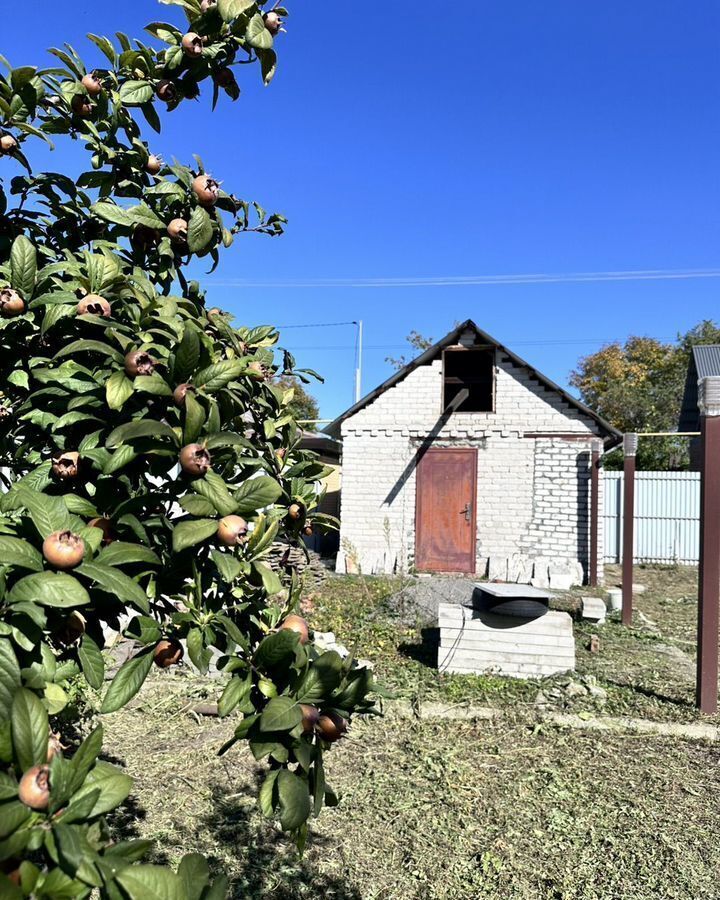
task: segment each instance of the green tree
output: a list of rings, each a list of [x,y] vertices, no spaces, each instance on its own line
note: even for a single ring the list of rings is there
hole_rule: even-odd
[[[404,368],[410,360],[429,348],[433,345],[435,339],[425,337],[413,329],[406,337],[406,341],[415,352],[409,358],[402,354],[399,358],[385,357],[385,362],[388,363],[398,370]]]
[[[287,403],[288,410],[298,422],[305,423],[301,426],[306,429],[312,430],[313,426],[306,423],[320,419],[320,410],[316,399],[307,390],[298,377],[289,375],[282,375],[277,382],[278,386],[287,391],[292,391],[292,396]]]
[[[206,305],[202,287],[185,276],[187,265],[201,258],[218,265],[223,249],[249,230],[278,236],[285,221],[221,188],[201,164],[162,163],[142,138],[141,117],[159,132],[162,117],[210,83],[214,100],[239,96],[234,66],[255,63],[268,84],[278,63],[274,44],[285,10],[245,0],[176,0],[189,21],[183,27],[157,22],[147,28],[161,50],[118,33],[116,41],[89,35],[105,60],[102,68],[89,67],[71,46],[52,50],[58,65],[47,69],[6,67],[0,83],[0,465],[7,474],[0,520],[0,896],[13,897],[210,900],[226,894],[222,877],[211,887],[207,862],[191,854],[178,872],[140,862],[148,849],[145,841],[115,842],[103,817],[126,798],[133,784],[128,776],[100,758],[102,725],[79,744],[69,697],[78,684],[97,694],[103,714],[119,709],[137,693],[154,664],[163,670],[184,656],[203,674],[214,658],[225,679],[219,714],[241,714],[223,750],[242,739],[268,768],[259,799],[263,810],[304,845],[308,818],[336,799],[325,781],[323,756],[354,714],[372,709],[370,671],[316,648],[298,611],[301,585],[294,571],[280,577],[263,560],[276,535],[298,543],[310,519],[318,523],[316,486],[324,470],[315,457],[299,450],[299,430],[276,378],[299,376],[288,354],[276,359],[274,327],[233,327],[230,316]],[[84,142],[91,165],[78,175],[32,171],[25,151],[29,142],[69,137]],[[141,647],[105,688],[104,629],[119,629],[128,608],[136,613],[123,632]],[[49,729],[61,729],[64,753]]]
[[[720,343],[720,327],[711,320],[705,320],[684,334],[679,334],[675,343],[667,343],[651,338],[632,336],[623,344],[615,342],[580,360],[578,367],[571,375],[570,383],[577,388],[583,401],[622,432],[669,432],[677,429],[689,361],[694,345]],[[688,463],[688,439],[668,437],[641,440],[638,452],[638,467],[646,470],[686,468]],[[622,453],[617,451],[606,456],[605,463],[608,468],[622,467]]]

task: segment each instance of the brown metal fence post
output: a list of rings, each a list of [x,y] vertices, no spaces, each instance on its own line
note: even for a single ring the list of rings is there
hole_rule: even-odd
[[[718,634],[720,599],[720,377],[709,377],[699,381],[699,406],[701,417],[701,437],[702,453],[701,476],[700,543],[697,675],[696,703],[699,709],[706,714],[716,714],[718,706]]]
[[[595,588],[598,584],[599,578],[599,529],[600,525],[599,516],[599,496],[600,462],[603,445],[601,440],[593,440],[592,444],[591,461],[590,533],[590,562],[589,585]]]
[[[626,433],[623,439],[624,461],[624,492],[623,515],[623,553],[622,576],[622,624],[628,626],[632,624],[633,588],[634,533],[635,480],[636,458],[638,443],[638,435],[634,433]]]

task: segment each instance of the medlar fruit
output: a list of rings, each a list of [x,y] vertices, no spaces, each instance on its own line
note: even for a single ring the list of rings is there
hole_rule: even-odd
[[[131,351],[125,357],[124,365],[125,373],[131,378],[141,375],[146,376],[150,375],[154,372],[157,361],[149,354],[145,351]]]
[[[171,103],[177,99],[177,89],[174,83],[168,80],[161,80],[156,87],[156,93],[159,99],[167,103]]]
[[[106,299],[99,295],[95,294],[88,294],[79,301],[77,308],[77,314],[81,316],[89,314],[107,318],[111,316],[111,305]]]
[[[154,176],[158,175],[162,168],[163,163],[161,158],[155,154],[151,154],[146,162],[145,167],[147,173]]]
[[[68,480],[77,478],[80,466],[80,454],[75,451],[69,451],[57,454],[52,459],[52,465],[51,470],[54,476],[61,480]]]
[[[217,0],[202,0],[201,5],[201,12],[206,13],[211,9],[216,8]]]
[[[169,224],[167,228],[168,235],[175,244],[186,244],[188,233],[188,222],[182,218],[174,218]]]
[[[183,36],[181,43],[183,53],[190,58],[196,58],[202,55],[203,47],[203,42],[201,37],[197,33],[189,32]]]
[[[158,245],[160,240],[160,236],[157,230],[145,225],[139,224],[134,229],[131,235],[130,240],[132,246],[136,251],[144,253]]]
[[[18,793],[19,800],[27,806],[36,811],[45,811],[49,804],[50,793],[49,780],[49,768],[47,764],[33,766],[26,771],[19,782]]]
[[[15,137],[9,134],[3,134],[0,138],[0,155],[11,155],[18,147],[18,142]]]
[[[300,644],[305,645],[309,639],[309,627],[307,621],[303,618],[295,614],[291,614],[284,619],[280,626],[280,630],[290,630],[300,635]]]
[[[302,731],[304,735],[312,735],[314,732],[319,719],[319,712],[316,707],[308,704],[299,704],[302,712]]]
[[[245,519],[237,515],[229,515],[224,517],[220,520],[217,532],[217,537],[220,543],[228,547],[236,546],[245,542],[248,532],[248,525]]]
[[[21,315],[25,312],[26,306],[24,299],[18,291],[10,288],[5,288],[0,291],[0,315],[5,318],[11,318]]]
[[[279,14],[271,10],[264,15],[264,20],[265,28],[274,36],[278,34],[282,27],[283,21]]]
[[[185,400],[188,392],[195,393],[196,389],[191,383],[183,383],[178,385],[173,392],[173,400],[176,407],[181,408],[185,405]]]
[[[97,96],[103,92],[103,85],[94,71],[85,75],[81,80],[81,82],[90,96],[93,97]]]
[[[203,477],[211,467],[211,455],[203,445],[195,443],[182,447],[179,456],[179,461],[183,472],[192,477]]]
[[[225,67],[215,72],[214,77],[215,83],[220,87],[227,88],[236,85],[236,79],[232,69]]]
[[[83,615],[74,609],[68,616],[61,630],[57,636],[58,640],[65,646],[75,643],[86,631],[86,621]]]
[[[333,743],[341,739],[347,733],[348,727],[347,721],[339,715],[333,712],[330,712],[320,715],[316,727],[317,732],[327,743]]]
[[[88,119],[92,116],[94,107],[89,98],[86,94],[77,94],[72,97],[71,104],[71,108],[74,115],[82,119]]]
[[[288,517],[293,520],[299,520],[303,515],[305,510],[303,505],[299,503],[295,502],[290,505],[288,509]]]
[[[201,206],[212,206],[217,202],[219,194],[219,183],[211,177],[205,174],[196,176],[192,183],[192,188],[196,195]]]
[[[62,570],[66,570],[74,568],[82,562],[85,554],[85,543],[83,539],[69,530],[63,530],[54,532],[44,539],[42,551],[45,558],[53,567]]]
[[[178,664],[182,659],[184,655],[184,650],[182,645],[177,639],[163,639],[157,643],[153,652],[153,658],[155,665],[163,669]]]
[[[103,533],[102,543],[105,547],[117,539],[112,526],[112,522],[109,518],[103,517],[97,517],[92,519],[88,522],[88,526],[100,529]]]

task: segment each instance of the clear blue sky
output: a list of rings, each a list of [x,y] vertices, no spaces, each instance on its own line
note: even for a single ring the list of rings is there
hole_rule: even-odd
[[[633,333],[669,338],[706,317],[720,318],[720,279],[386,288],[236,286],[235,279],[252,283],[672,269],[720,268],[720,5],[710,0],[637,0],[473,2],[444,6],[428,2],[379,6],[287,1],[293,14],[279,43],[281,68],[272,87],[263,89],[255,70],[241,69],[243,98],[211,117],[207,97],[194,110],[169,116],[154,148],[187,161],[198,151],[211,171],[235,192],[290,217],[289,233],[278,241],[250,235],[225,256],[219,271],[207,281],[213,302],[234,312],[240,322],[292,324],[364,319],[366,342],[364,387],[367,391],[389,375],[384,356],[401,352],[404,337],[412,327],[437,339],[468,316],[562,384],[580,355]],[[182,21],[181,11],[145,0],[122,3],[26,0],[18,8],[23,26],[3,36],[0,48],[15,65],[39,62],[44,48],[65,38],[85,50],[84,32],[139,31],[148,20]],[[322,371],[328,381],[316,391],[324,417],[336,415],[352,400],[353,328],[289,329],[282,337],[301,363]],[[56,167],[69,159],[65,150],[55,153]]]

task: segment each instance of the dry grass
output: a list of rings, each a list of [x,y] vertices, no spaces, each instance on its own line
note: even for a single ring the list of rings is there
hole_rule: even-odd
[[[398,720],[389,701],[385,718],[356,724],[350,738],[331,752],[327,772],[344,799],[338,809],[326,810],[313,824],[310,845],[303,860],[257,809],[255,799],[260,768],[243,746],[218,759],[215,750],[233,729],[233,723],[198,717],[187,708],[199,699],[214,698],[220,687],[189,675],[155,674],[132,707],[106,718],[108,745],[136,779],[134,801],[115,822],[119,832],[155,838],[158,859],[176,862],[186,851],[201,851],[233,878],[233,898],[372,900],[634,900],[718,898],[716,857],[720,846],[720,772],[718,747],[694,741],[623,734],[568,731],[538,723],[533,700],[541,684],[495,678],[438,676],[421,629],[400,628],[383,601],[398,584],[387,580],[336,579],[314,598],[310,615],[316,628],[334,631],[348,643],[350,634],[390,687],[405,698],[480,702],[504,708],[504,718],[492,723]],[[645,570],[637,576],[650,590],[638,599],[638,610],[655,625],[638,620],[632,630],[611,622],[601,629],[602,653],[591,655],[583,649],[591,628],[578,625],[579,671],[594,674],[609,693],[603,710],[648,715],[661,719],[692,719],[692,646],[696,608],[693,570]],[[564,704],[579,712],[596,702],[582,697]],[[570,594],[563,602],[572,609],[577,598]]]

